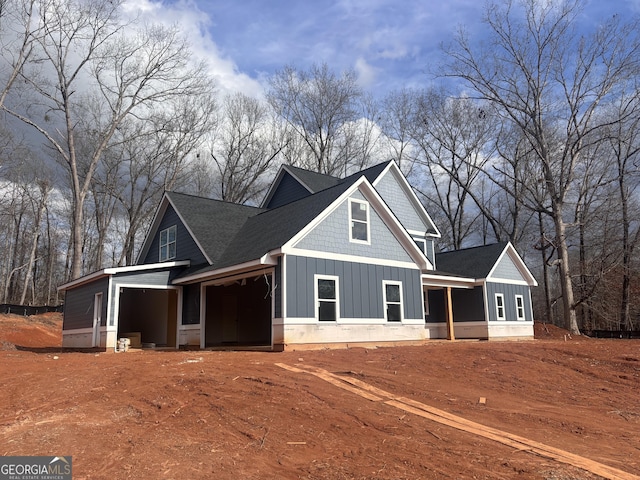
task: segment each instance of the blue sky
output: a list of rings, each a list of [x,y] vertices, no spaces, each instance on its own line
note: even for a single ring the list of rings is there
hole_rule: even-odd
[[[430,80],[428,73],[438,67],[440,43],[450,40],[458,26],[464,25],[472,35],[481,36],[485,27],[481,21],[485,0],[199,0],[130,0],[131,4],[141,7],[151,17],[164,22],[178,21],[190,37],[196,51],[207,59],[223,90],[239,90],[252,95],[260,95],[268,75],[288,64],[307,69],[311,64],[325,62],[337,72],[352,67],[357,73],[361,86],[378,97],[393,89],[426,85]],[[640,12],[640,0],[584,0],[584,21],[586,25],[616,13],[626,16]]]

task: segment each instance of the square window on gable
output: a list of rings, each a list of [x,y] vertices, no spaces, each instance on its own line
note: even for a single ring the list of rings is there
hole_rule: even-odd
[[[177,229],[175,225],[174,225],[160,232],[159,243],[159,261],[162,262],[172,259],[176,257],[176,241]]]
[[[349,235],[350,242],[370,244],[370,228],[369,205],[366,201],[362,201],[353,199],[349,199],[349,228],[350,230]]]

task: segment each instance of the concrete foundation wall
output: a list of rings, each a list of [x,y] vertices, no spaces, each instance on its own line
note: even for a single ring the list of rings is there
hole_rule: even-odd
[[[200,331],[201,333],[200,325],[189,325],[187,326],[181,326],[179,333],[179,345],[184,346],[184,345],[193,346],[200,346]]]

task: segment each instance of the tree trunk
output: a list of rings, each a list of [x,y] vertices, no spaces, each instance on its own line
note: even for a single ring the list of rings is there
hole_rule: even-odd
[[[562,204],[556,201],[552,201],[552,205],[556,236],[556,246],[557,250],[560,274],[560,283],[562,296],[564,320],[564,327],[572,334],[579,335],[580,331],[577,324],[576,314],[568,251],[566,236],[566,225],[562,217]]]
[[[540,235],[540,249],[542,258],[543,272],[544,294],[545,299],[546,321],[549,322],[553,322],[551,308],[551,302],[548,259],[546,254],[547,244],[545,236],[544,226],[542,212],[538,212],[538,219]]]

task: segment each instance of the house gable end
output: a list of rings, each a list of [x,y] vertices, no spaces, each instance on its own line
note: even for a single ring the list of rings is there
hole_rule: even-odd
[[[492,279],[499,279],[521,281],[525,281],[524,277],[518,269],[514,262],[509,255],[504,255],[496,264],[494,268],[490,277]]]
[[[342,181],[338,178],[299,168],[288,165],[283,165],[276,176],[269,189],[261,205],[262,208],[270,209],[279,207],[303,198],[336,185]]]
[[[509,283],[525,284],[531,286],[537,286],[537,282],[511,243],[508,242],[502,253],[497,260],[486,277],[490,281]]]
[[[308,251],[308,255],[329,256],[333,258],[351,259],[358,261],[392,262],[396,264],[426,270],[432,268],[432,266],[365,177],[361,177],[343,195],[289,242],[283,247],[283,251],[300,255],[302,251]],[[365,202],[369,205],[370,219],[370,235],[366,242],[350,239],[350,210],[352,201]]]
[[[330,253],[348,255],[356,257],[369,257],[402,262],[412,262],[412,259],[383,221],[374,208],[370,208],[370,245],[351,242],[349,238],[349,201],[345,200],[313,229],[301,239],[292,246],[297,249],[319,251]],[[348,198],[362,201],[366,201],[361,192],[356,192]]]
[[[411,233],[419,234],[427,236],[440,237],[440,234],[436,226],[420,202],[397,166],[394,162],[390,162],[389,165],[381,175],[373,182],[373,186],[396,216],[402,225]]]
[[[157,226],[150,232],[153,236],[147,240],[148,244],[146,254],[140,263],[145,264],[157,263],[159,261],[160,241],[160,232],[173,226],[176,226],[176,257],[170,260],[178,261],[183,260],[190,260],[193,265],[208,263],[207,259],[198,245],[192,236],[189,230],[171,204],[168,204],[164,210],[164,213],[157,223]]]
[[[282,170],[282,175],[276,181],[274,190],[269,192],[268,196],[265,200],[264,208],[270,209],[278,207],[303,198],[312,194],[309,190],[296,179],[291,174],[285,170]]]

